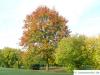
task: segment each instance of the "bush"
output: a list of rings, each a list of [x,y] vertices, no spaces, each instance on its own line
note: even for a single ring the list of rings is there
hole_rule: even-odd
[[[40,70],[40,64],[32,64],[31,68],[34,70]]]

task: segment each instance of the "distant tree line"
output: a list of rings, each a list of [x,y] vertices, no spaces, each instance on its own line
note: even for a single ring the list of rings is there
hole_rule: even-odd
[[[49,62],[50,65],[57,65],[63,67],[65,67],[65,70],[69,72],[73,71],[75,69],[79,69],[77,70],[84,69],[98,69],[96,70],[100,69],[100,44],[99,40],[100,42],[100,37],[96,38],[98,37],[87,37],[83,35],[75,35],[71,36],[61,39],[59,43],[58,42],[58,46],[55,50],[55,52],[53,52],[54,56],[53,61],[52,60],[50,61]],[[27,50],[23,51],[19,49],[9,48],[10,47],[6,47],[0,50],[0,65],[1,67],[12,68],[19,68],[28,69],[32,69],[32,66],[36,66],[33,64],[39,64],[38,66],[39,68],[39,65],[44,66],[46,65],[46,61],[42,58],[41,57],[41,56],[35,54],[34,51],[36,49],[32,50]]]

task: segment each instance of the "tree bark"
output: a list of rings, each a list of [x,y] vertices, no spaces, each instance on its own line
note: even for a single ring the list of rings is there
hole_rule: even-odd
[[[49,69],[49,62],[47,57],[46,69],[47,72]]]
[[[47,63],[46,66],[46,71],[50,70],[49,69],[49,63]]]

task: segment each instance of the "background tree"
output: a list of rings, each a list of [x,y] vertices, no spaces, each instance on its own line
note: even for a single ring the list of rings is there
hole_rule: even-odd
[[[97,49],[97,42],[96,37],[86,37],[85,42],[85,49],[83,55],[84,55],[86,60],[85,60],[83,65],[84,67],[84,69],[95,69],[94,64],[94,55]]]
[[[4,63],[3,54],[2,53],[2,49],[0,49],[0,67],[2,67]]]
[[[19,68],[20,66],[20,51],[17,49],[6,47],[2,50],[3,64],[2,66],[4,67],[11,68],[16,67],[14,68]]]
[[[100,68],[100,36],[98,37],[91,38],[91,39],[93,42],[92,46],[91,44],[92,52],[91,50],[92,55],[91,53],[92,57],[92,60],[94,69],[99,70]],[[89,39],[90,39],[90,38],[89,37]]]
[[[54,55],[54,51],[57,46],[58,41],[64,37],[67,37],[69,34],[68,26],[66,24],[68,21],[63,17],[58,14],[58,12],[54,11],[56,10],[50,9],[48,8],[44,6],[45,7],[39,7],[33,12],[32,13],[32,14],[26,16],[26,19],[24,20],[25,24],[23,28],[24,29],[23,33],[23,37],[22,35],[20,45],[27,48],[28,50],[32,50],[33,46],[35,48],[34,53],[35,51],[36,55],[40,55],[42,58],[43,59],[46,61],[47,68],[46,69],[48,70],[49,63],[52,58],[53,60]]]
[[[55,60],[57,64],[60,64],[65,66],[67,70],[65,70],[69,72],[72,71],[75,69],[82,69],[82,64],[83,66],[85,59],[86,61],[86,56],[82,53],[85,52],[85,36],[75,35],[73,36],[71,36],[67,38],[62,39],[59,43],[58,48],[56,50],[56,55],[55,53],[56,60]]]
[[[99,67],[100,63],[100,41],[99,43],[100,39],[100,38],[94,37],[89,37],[78,35],[73,35],[75,36],[71,36],[67,38],[64,38],[59,42],[58,47],[56,50],[56,55],[55,53],[56,60],[55,60],[57,64],[65,65],[65,66],[68,72],[69,71],[73,71],[75,69],[83,69],[81,70],[86,69],[84,70],[89,69],[100,69],[100,65]]]

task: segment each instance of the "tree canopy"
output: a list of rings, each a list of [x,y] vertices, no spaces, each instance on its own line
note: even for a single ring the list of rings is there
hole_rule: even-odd
[[[59,41],[60,40],[64,37],[65,37],[69,36],[69,32],[70,32],[68,28],[68,25],[65,24],[69,21],[67,20],[62,16],[60,16],[58,12],[57,13],[54,9],[50,9],[45,6],[41,6],[39,7],[34,11],[33,10],[32,14],[26,16],[26,19],[24,21],[25,25],[24,23],[23,32],[23,37],[22,35],[20,45],[25,47],[30,50],[32,50],[32,49],[36,52],[34,53],[38,53],[35,55],[39,54],[49,65],[49,62],[52,58],[53,60],[54,55],[53,57],[55,51],[54,51],[57,46],[57,44]],[[34,49],[32,48],[35,48],[35,51]]]

